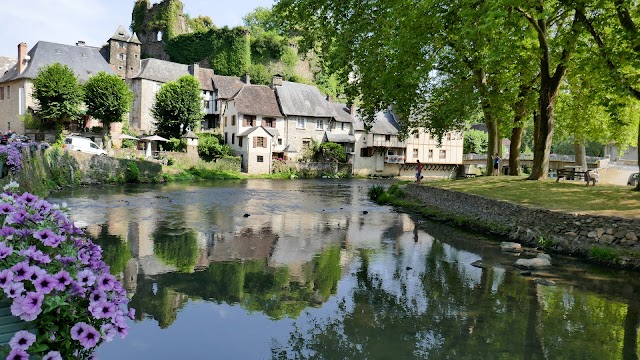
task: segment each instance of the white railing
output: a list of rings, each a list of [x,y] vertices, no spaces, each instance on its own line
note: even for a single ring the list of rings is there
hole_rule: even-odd
[[[550,161],[556,161],[575,162],[575,155],[550,154]],[[487,155],[485,154],[463,154],[463,160],[487,160]],[[587,156],[585,160],[589,163],[594,163],[600,160],[608,159],[605,157],[595,157]],[[520,160],[533,160],[533,154],[530,153],[526,154],[520,154]],[[508,153],[503,156],[505,160],[509,158],[509,154]]]

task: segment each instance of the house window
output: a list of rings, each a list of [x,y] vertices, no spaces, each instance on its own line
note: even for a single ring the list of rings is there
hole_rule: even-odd
[[[310,146],[310,141],[309,139],[305,139],[304,141],[303,139],[302,146],[304,149],[308,149]]]
[[[254,137],[254,148],[255,148],[259,147],[266,148],[266,141],[265,137]]]
[[[277,143],[279,144],[277,145],[282,145],[282,138],[278,138]]]
[[[316,129],[318,130],[322,130],[323,128],[323,121],[322,119],[318,119],[317,121],[316,119]]]
[[[247,126],[252,127],[256,126],[257,121],[256,120],[256,116],[252,115],[244,115],[243,120],[243,126]]]
[[[446,157],[446,150],[440,150],[439,153],[439,159],[445,159]]]
[[[122,70],[124,68],[122,66],[118,66],[118,70]]]
[[[210,101],[208,100],[204,100],[203,105],[205,110],[208,110],[210,107]]]
[[[413,149],[413,158],[418,158],[418,149]]]
[[[305,127],[305,119],[303,119],[299,118],[298,120],[297,118],[297,128],[300,129],[304,129]]]
[[[224,143],[227,144],[228,144],[228,134],[226,131],[224,134]],[[226,121],[226,118],[225,119]]]
[[[373,148],[371,147],[363,147],[365,148],[361,148],[361,151],[360,156],[363,157],[372,157],[373,155]]]
[[[120,53],[119,55],[118,53],[118,59],[121,60],[126,60],[126,55],[124,53]]]
[[[0,87],[0,100],[4,100],[4,87]]]
[[[447,139],[449,142],[452,138],[450,133],[448,133],[447,135]]]
[[[239,147],[242,147],[243,145],[243,137],[238,137],[238,143]]]
[[[264,126],[267,127],[274,128],[275,126],[275,119],[271,118],[263,118]]]
[[[12,98],[10,97],[11,91],[10,92],[11,88],[10,86],[9,86],[7,86],[7,90],[6,97],[8,99]]]
[[[231,143],[234,144],[235,144],[235,135],[236,134],[232,133],[231,138]]]
[[[385,135],[385,141],[390,141],[391,139],[391,135]]]
[[[433,150],[431,149],[429,150],[428,151],[428,158],[432,159],[433,157]]]
[[[345,123],[343,122],[341,122],[341,130],[344,130],[345,128]]]
[[[420,134],[419,133],[417,130],[416,133],[414,135],[415,139],[419,139]]]
[[[118,42],[118,47],[120,48],[124,48],[125,46],[123,42]]]
[[[234,126],[236,125],[236,117],[234,114],[232,117],[231,125]]]
[[[225,116],[224,119],[224,126],[226,127],[228,123],[227,120],[227,116]]]
[[[264,159],[262,155],[258,155],[257,158],[257,162],[261,163],[265,160]]]
[[[387,151],[387,155],[390,156],[395,155],[395,153],[394,149],[388,149]]]

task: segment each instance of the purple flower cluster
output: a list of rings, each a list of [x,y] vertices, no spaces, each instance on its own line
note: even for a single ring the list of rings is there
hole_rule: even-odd
[[[6,165],[10,167],[11,171],[15,174],[21,170],[22,166],[22,152],[23,144],[19,142],[13,142],[7,145],[0,146],[0,161],[3,161]]]
[[[27,349],[36,342],[38,349],[47,349],[35,354],[47,359],[59,359],[63,357],[82,357],[102,341],[111,341],[118,333],[123,339],[128,332],[127,317],[133,318],[133,309],[128,309],[128,301],[125,291],[115,277],[109,273],[109,268],[101,259],[102,249],[85,237],[81,229],[77,228],[59,208],[29,193],[17,194],[7,192],[0,194],[0,298],[5,297],[11,300],[11,313],[23,320],[34,323],[38,332],[38,337],[26,331],[19,331],[11,342],[10,359],[28,358]]]

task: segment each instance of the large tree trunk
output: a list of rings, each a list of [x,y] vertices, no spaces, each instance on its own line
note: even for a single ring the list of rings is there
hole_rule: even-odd
[[[500,152],[501,145],[499,141],[497,121],[494,115],[489,98],[489,89],[487,83],[486,75],[484,69],[480,68],[478,69],[474,69],[474,73],[476,84],[480,94],[480,98],[483,114],[488,132],[488,136],[487,155],[485,175],[489,176],[492,175],[493,167],[493,161],[492,157]]]
[[[575,158],[575,166],[580,166],[582,171],[586,171],[587,169],[586,152],[584,141],[576,139],[574,142]]]
[[[516,176],[520,174],[520,162],[519,160],[522,140],[523,132],[524,134],[523,122],[527,115],[527,102],[528,94],[532,88],[528,87],[521,87],[519,98],[514,107],[514,119],[511,137],[509,161],[509,175]]]

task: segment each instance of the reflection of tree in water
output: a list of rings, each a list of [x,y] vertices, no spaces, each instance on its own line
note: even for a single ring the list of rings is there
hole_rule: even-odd
[[[160,322],[162,326],[168,326],[175,320],[177,311],[187,299],[212,301],[218,303],[239,304],[247,310],[262,312],[273,319],[281,319],[287,317],[295,318],[307,307],[316,306],[327,300],[330,295],[335,293],[341,272],[340,263],[340,250],[337,246],[327,249],[317,256],[312,263],[307,264],[306,279],[302,282],[292,280],[290,271],[287,267],[270,268],[266,259],[228,262],[212,262],[207,269],[188,274],[178,272],[162,274],[149,279],[139,277],[138,284],[144,284],[142,288],[139,287],[131,303],[138,312],[152,317]]]
[[[117,274],[122,273],[127,263],[131,257],[131,254],[128,242],[123,241],[120,236],[110,235],[108,229],[108,225],[104,224],[101,227],[99,236],[93,241],[97,244],[100,245],[103,251],[102,256],[104,262],[110,266],[110,272],[113,274]]]
[[[154,254],[165,263],[168,265],[175,266],[180,272],[191,272],[196,264],[198,255],[197,240],[197,235],[193,230],[184,228],[172,227],[165,222],[161,222],[153,233],[154,247]]]
[[[354,359],[427,358],[431,359],[526,358],[531,359],[554,358],[619,358],[622,352],[625,306],[602,296],[569,288],[549,288],[538,285],[514,272],[497,273],[493,268],[470,270],[453,259],[442,243],[435,241],[425,260],[428,264],[424,273],[396,273],[392,281],[401,283],[399,287],[388,286],[375,271],[369,253],[361,252],[357,283],[353,293],[353,303],[341,300],[337,310],[326,319],[311,319],[309,324],[296,325],[287,344],[275,344],[272,348],[272,357],[277,359],[298,358],[345,358]],[[409,284],[411,276],[417,276],[422,284],[421,294],[410,294]],[[480,271],[479,278],[470,276],[469,271]]]
[[[182,308],[188,301],[188,297],[175,291],[167,287],[162,287],[152,281],[145,280],[141,275],[138,280],[138,288],[136,293],[130,302],[129,306],[136,309],[136,320],[141,320],[147,317],[157,320],[160,327],[165,328],[169,327],[176,319],[178,310]]]

